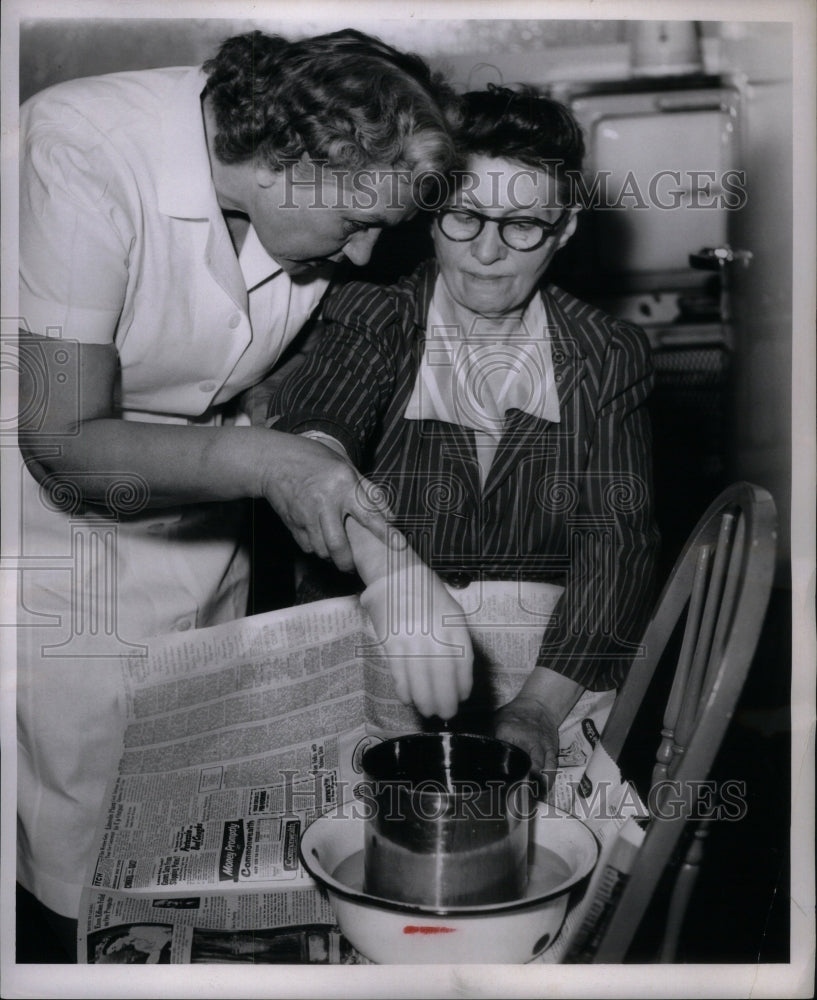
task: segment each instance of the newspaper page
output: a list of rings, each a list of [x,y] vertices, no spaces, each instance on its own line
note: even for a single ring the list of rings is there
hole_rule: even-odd
[[[375,635],[356,597],[329,600],[248,618],[207,629],[151,640],[148,656],[128,659],[123,666],[127,716],[123,752],[110,784],[98,831],[98,855],[83,896],[78,942],[78,962],[308,961],[313,962],[363,961],[341,941],[327,902],[298,861],[301,831],[320,814],[352,796],[362,776],[361,753],[375,740],[422,730],[427,721],[397,699],[387,660],[378,654]],[[550,623],[562,588],[546,584],[483,582],[452,592],[460,604],[475,645],[477,682],[465,710],[475,719],[512,699],[535,664],[544,628]],[[567,757],[578,771],[582,752],[571,734],[564,738]],[[596,723],[600,729],[613,698],[604,693]],[[580,702],[565,727],[568,734],[586,711]]]
[[[647,820],[649,815],[634,786],[622,778],[618,768],[593,732],[585,719],[574,739],[581,745],[595,739],[590,759],[583,773],[568,770],[559,774],[551,795],[555,804],[580,819],[591,829],[599,843],[599,859],[590,878],[578,886],[574,892],[561,931],[551,947],[546,950],[539,961],[546,963],[589,960],[592,956],[592,936],[587,927],[598,927],[600,922],[594,919],[604,908],[614,905],[615,897],[627,876],[634,856],[645,835],[637,821]]]

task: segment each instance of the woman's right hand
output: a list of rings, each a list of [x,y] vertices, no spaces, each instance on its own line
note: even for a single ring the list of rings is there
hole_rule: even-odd
[[[273,507],[302,549],[332,561],[340,570],[348,572],[356,568],[345,525],[346,518],[351,518],[367,529],[381,542],[391,547],[405,547],[405,541],[399,534],[389,530],[388,518],[390,514],[377,487],[362,476],[350,462],[322,443],[303,436],[268,430],[272,450],[269,465],[262,472],[261,493]]]

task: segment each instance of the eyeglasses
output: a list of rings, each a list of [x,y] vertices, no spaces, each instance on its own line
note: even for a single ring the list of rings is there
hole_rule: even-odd
[[[495,223],[498,227],[500,238],[510,248],[524,252],[536,250],[556,231],[569,213],[569,208],[563,209],[555,221],[546,221],[538,218],[517,216],[497,219],[472,210],[456,208],[442,208],[435,213],[440,230],[450,240],[456,242],[466,242],[475,239],[482,231],[486,222]]]

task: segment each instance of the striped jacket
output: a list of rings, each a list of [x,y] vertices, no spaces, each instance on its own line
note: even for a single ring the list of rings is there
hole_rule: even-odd
[[[320,430],[340,440],[357,466],[384,489],[397,521],[420,555],[440,574],[454,583],[476,578],[548,580],[565,586],[555,624],[546,630],[538,662],[596,691],[618,686],[637,651],[635,645],[650,609],[658,535],[652,512],[651,433],[645,402],[653,381],[647,340],[640,328],[612,318],[551,285],[542,289],[560,407],[560,423],[550,422],[513,409],[507,412],[503,434],[483,488],[480,479],[473,431],[454,424],[403,419],[426,340],[426,319],[437,273],[436,262],[427,262],[414,275],[388,287],[351,282],[331,294],[324,307],[325,330],[318,346],[276,392],[269,411],[287,415],[274,424],[278,431]]]

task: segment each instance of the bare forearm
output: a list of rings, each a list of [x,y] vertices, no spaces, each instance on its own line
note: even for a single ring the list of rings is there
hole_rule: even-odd
[[[361,579],[367,586],[382,578],[405,570],[409,567],[419,567],[420,560],[408,545],[396,550],[386,545],[370,531],[350,518],[345,525],[355,562],[355,567]],[[396,535],[396,529],[389,530]]]
[[[301,436],[252,427],[219,427],[213,428],[135,423],[103,418],[85,421],[75,440],[69,442],[58,457],[38,458],[38,444],[26,446],[26,458],[33,474],[41,481],[50,472],[56,472],[59,479],[73,484],[79,496],[88,502],[103,501],[111,489],[125,477],[140,476],[145,483],[146,505],[155,506],[261,497],[271,504],[302,549],[333,560],[340,570],[348,571],[355,568],[344,524],[358,522],[384,541],[391,538],[385,514],[358,473],[344,460],[324,445]],[[45,439],[40,440],[39,455],[46,456]]]
[[[31,473],[41,482],[53,472],[87,502],[104,502],[112,489],[124,481],[134,490],[133,476],[141,477],[145,504],[155,506],[263,497],[271,504],[302,549],[333,560],[342,571],[354,568],[343,520],[350,517],[367,526],[377,536],[386,541],[388,527],[383,507],[351,464],[317,441],[259,427],[206,427],[119,420],[114,409],[118,356],[113,344],[82,344],[21,333],[20,399],[19,422],[21,448]],[[45,366],[49,390],[44,404],[38,397],[36,381],[29,374]],[[71,376],[65,379],[61,365]]]
[[[26,448],[30,470],[40,481],[50,472],[74,484],[87,502],[100,502],[124,475],[140,477],[146,484],[148,506],[162,506],[174,503],[203,502],[261,496],[265,472],[271,474],[278,458],[283,462],[293,445],[287,436],[259,428],[237,427],[197,427],[127,421],[111,418],[84,421],[74,436],[62,437],[59,455],[39,457],[36,442]]]
[[[533,699],[545,708],[555,723],[560,725],[585,690],[582,685],[565,676],[545,667],[536,667],[527,678],[517,697]]]

